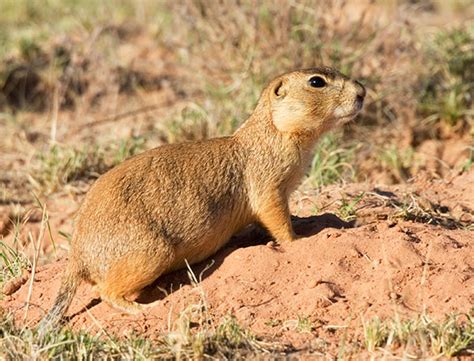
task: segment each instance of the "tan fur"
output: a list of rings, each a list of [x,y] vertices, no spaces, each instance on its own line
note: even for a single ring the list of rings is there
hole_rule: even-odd
[[[255,110],[248,120],[232,136],[191,143],[167,145],[150,150],[125,161],[99,178],[89,191],[79,211],[69,258],[69,268],[75,275],[67,274],[62,289],[72,294],[81,279],[96,284],[102,298],[120,309],[133,312],[141,309],[141,305],[128,299],[132,295],[165,273],[184,267],[186,260],[191,264],[204,260],[224,245],[234,233],[251,223],[261,223],[279,243],[296,239],[290,220],[288,198],[301,180],[312,157],[314,145],[322,133],[354,117],[360,109],[365,92],[362,86],[330,68],[316,68],[284,74],[272,81],[263,92]],[[43,323],[56,323],[67,308],[71,298],[63,296],[61,305],[55,305],[53,315],[48,315]],[[327,80],[326,87],[314,88],[307,82],[315,74]]]

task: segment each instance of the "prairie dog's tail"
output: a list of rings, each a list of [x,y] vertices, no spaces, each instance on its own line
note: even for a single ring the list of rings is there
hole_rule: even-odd
[[[41,340],[45,336],[47,332],[51,330],[54,326],[58,325],[70,305],[78,287],[82,279],[82,273],[78,267],[70,261],[67,267],[66,273],[62,280],[62,282],[58,294],[52,307],[45,317],[41,321],[38,327],[38,334]]]

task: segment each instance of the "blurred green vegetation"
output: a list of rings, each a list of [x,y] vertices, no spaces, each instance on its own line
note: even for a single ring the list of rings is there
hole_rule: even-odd
[[[445,122],[451,126],[455,126],[461,122],[472,122],[474,114],[474,22],[468,26],[439,31],[434,38],[425,45],[428,63],[429,74],[423,79],[422,90],[419,105],[420,114],[430,117],[433,122],[441,121]]]
[[[399,182],[413,177],[413,162],[419,145],[430,139],[473,138],[474,20],[455,21],[448,28],[434,27],[423,30],[417,21],[409,21],[422,10],[431,15],[473,13],[473,7],[466,1],[424,1],[415,3],[387,1],[373,3],[300,1],[276,5],[268,1],[215,2],[208,0],[178,2],[166,0],[156,1],[107,0],[99,2],[88,0],[5,0],[0,13],[0,108],[5,114],[25,111],[46,112],[57,106],[74,111],[78,104],[97,110],[106,109],[107,87],[133,96],[161,86],[161,77],[168,78],[183,104],[170,108],[164,120],[155,123],[154,130],[162,142],[178,142],[231,134],[251,113],[265,84],[273,77],[288,70],[322,64],[333,66],[364,83],[368,90],[366,104],[356,126],[347,127],[337,141],[331,135],[320,141],[306,184],[318,186],[342,180],[365,178],[360,169],[363,162],[390,171]],[[159,52],[153,59],[146,59],[149,71],[134,67],[142,58],[125,58],[117,50],[127,44],[134,45],[146,38]],[[169,56],[175,70],[166,74],[152,74],[154,62],[160,59],[160,52]],[[402,155],[388,149],[397,149],[408,135],[413,139],[402,147],[414,153]],[[363,160],[353,149],[366,149]],[[385,7],[387,11],[381,17],[375,12]],[[368,152],[373,147],[387,150],[382,152]],[[96,94],[92,97],[89,89],[97,89]]]
[[[120,140],[107,145],[78,148],[64,145],[54,144],[45,151],[38,153],[36,165],[32,170],[29,178],[35,188],[43,194],[47,194],[60,190],[67,184],[79,180],[83,180],[94,179],[104,172],[128,158],[144,150],[145,140],[141,137],[133,137]]]

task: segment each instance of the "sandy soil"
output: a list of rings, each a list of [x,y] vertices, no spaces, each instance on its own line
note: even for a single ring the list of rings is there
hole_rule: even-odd
[[[472,226],[474,218],[474,171],[445,180],[427,180],[422,177],[410,184],[386,187],[367,184],[325,187],[320,193],[296,193],[292,206],[296,231],[304,237],[295,242],[272,248],[265,233],[251,228],[232,239],[226,247],[209,260],[191,268],[201,283],[192,284],[185,269],[163,277],[138,295],[138,301],[146,303],[159,300],[159,304],[136,317],[121,313],[100,300],[89,285],[82,284],[68,313],[70,325],[75,329],[84,329],[122,335],[135,332],[151,338],[173,327],[180,313],[191,305],[206,301],[210,317],[217,320],[230,313],[257,335],[288,343],[298,349],[319,348],[322,342],[340,340],[343,335],[349,340],[361,340],[362,322],[376,315],[382,318],[397,315],[407,317],[426,312],[435,318],[443,318],[447,312],[468,312],[474,303],[474,247]],[[0,301],[0,307],[13,313],[20,324],[35,325],[53,303],[65,264],[65,258],[37,269],[32,284],[32,297],[28,299],[31,277],[18,291]],[[342,200],[353,198],[359,194],[364,195],[354,208],[354,216],[345,221],[340,218]],[[297,320],[307,317],[314,327],[304,333],[297,329]],[[414,209],[424,209],[416,216],[400,216],[400,210],[410,206]],[[317,209],[320,216],[311,216]]]

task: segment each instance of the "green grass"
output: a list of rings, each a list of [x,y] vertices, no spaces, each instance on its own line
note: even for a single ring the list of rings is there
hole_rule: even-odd
[[[163,5],[159,2],[146,0],[141,2],[108,0],[97,2],[93,0],[82,0],[78,1],[70,0],[3,0],[2,5],[2,11],[0,15],[0,59],[18,51],[24,55],[21,50],[27,48],[40,46],[47,40],[60,34],[85,32],[90,31],[99,25],[107,23],[112,24],[122,23],[128,19],[132,19],[152,23],[156,18],[151,14],[158,14]]]
[[[283,7],[276,7],[264,2],[255,7],[252,1],[242,1],[240,5],[230,4],[225,8],[216,3],[155,1],[147,0],[136,2],[128,0],[95,2],[91,0],[71,1],[49,0],[42,2],[34,0],[7,0],[3,5],[0,19],[0,86],[18,65],[32,66],[41,83],[22,100],[23,94],[14,94],[21,110],[45,111],[51,107],[52,93],[59,83],[66,87],[60,103],[73,107],[82,102],[74,100],[84,96],[83,91],[100,77],[91,73],[91,68],[101,74],[109,71],[115,85],[117,68],[126,73],[136,71],[130,63],[122,63],[115,49],[126,43],[135,26],[142,32],[141,38],[152,38],[165,53],[172,53],[172,62],[192,75],[192,80],[179,78],[172,82],[178,93],[183,91],[186,104],[176,111],[169,111],[164,121],[156,126],[166,142],[178,142],[231,134],[250,115],[264,85],[275,75],[294,68],[315,66],[322,63],[336,67],[365,83],[370,93],[360,122],[386,126],[388,121],[412,127],[417,134],[412,151],[426,137],[443,138],[454,132],[466,132],[472,125],[473,74],[473,22],[440,31],[434,38],[419,36],[407,25],[394,21],[390,25],[367,21],[362,12],[360,17],[348,17],[347,22],[339,22],[339,14],[349,11],[345,2],[338,11],[324,2],[302,1]],[[319,186],[350,178],[356,174],[357,160],[348,147],[333,146],[325,137],[317,151],[310,175],[309,185]],[[377,160],[384,170],[393,171],[395,181],[405,181],[409,178],[411,165],[417,159],[407,154],[389,154],[393,151],[387,148],[387,153]],[[406,125],[406,115],[416,112],[424,119],[424,123],[412,118]],[[452,129],[441,135],[438,124],[448,124]],[[467,7],[456,2],[449,2],[448,8]],[[0,105],[12,102],[0,94]],[[81,158],[81,148],[70,158]],[[385,134],[368,141],[387,139]],[[416,99],[415,103],[407,103],[406,99]],[[391,133],[399,131],[390,125]],[[363,144],[364,139],[354,139]],[[67,40],[57,42],[62,37]]]
[[[356,170],[353,165],[355,147],[340,147],[338,137],[333,134],[330,134],[323,137],[317,144],[316,149],[305,184],[315,187],[319,187],[345,180],[353,179],[356,173]]]
[[[103,93],[119,85],[119,93],[137,86],[133,81],[129,85],[126,80],[134,80],[137,74],[146,82],[154,83],[155,79],[149,74],[143,75],[131,68],[130,64],[122,63],[116,51],[129,29],[126,24],[136,23],[147,27],[151,37],[158,32],[165,17],[162,2],[147,0],[136,2],[128,0],[107,0],[98,2],[90,0],[44,0],[4,0],[0,14],[0,107],[30,111],[43,112],[49,110],[59,102],[61,108],[74,108],[77,98],[83,96],[90,83],[88,76],[94,78],[93,83],[100,82],[101,77],[108,77],[108,82],[104,86]],[[60,93],[55,94],[58,88]]]
[[[467,172],[471,169],[473,164],[474,164],[474,146],[470,146],[469,148],[468,146],[469,155],[465,162],[464,163],[461,169],[461,172]]]
[[[298,316],[296,328],[297,331],[303,333],[310,333],[313,331],[314,327],[314,326],[309,317],[305,316]]]
[[[8,281],[16,277],[21,276],[23,271],[31,267],[31,264],[28,258],[21,252],[17,249],[8,245],[3,241],[0,240],[0,287]]]
[[[389,144],[382,149],[378,154],[378,160],[386,173],[390,174],[397,182],[406,181],[413,175],[413,167],[416,167],[417,158],[415,150],[411,147],[400,149],[397,145]]]
[[[32,210],[39,208],[38,207],[31,207],[23,216],[11,215],[8,221],[11,222],[10,231],[12,233],[12,237],[8,243],[0,235],[0,290],[5,283],[22,275],[25,270],[30,270],[32,266],[32,261],[23,253],[23,243],[20,239],[20,232],[23,226],[29,222]],[[41,225],[42,230],[40,233],[44,234],[46,231],[50,231],[46,211],[43,215]],[[29,234],[26,243],[34,242]],[[42,205],[38,202],[39,207],[42,211]],[[0,291],[0,299],[3,295]]]
[[[85,146],[78,148],[57,144],[50,147],[44,152],[37,155],[31,167],[30,176],[30,180],[37,190],[41,191],[45,195],[62,189],[65,185],[80,179],[94,179],[112,167],[122,162],[126,159],[144,150],[145,140],[141,137],[133,137],[128,139],[124,139],[105,146]]]
[[[155,335],[153,341],[134,334],[118,338],[103,331],[95,334],[72,330],[68,328],[52,332],[40,341],[34,329],[17,327],[10,316],[4,314],[0,319],[0,357],[6,359],[25,360],[34,357],[39,360],[54,359],[70,359],[74,360],[93,359],[108,359],[112,360],[135,359],[141,360],[156,359],[201,359],[206,358],[229,359],[239,359],[253,357],[274,357],[293,351],[281,343],[262,340],[240,325],[232,315],[226,316],[216,323],[201,324],[192,326],[194,321],[189,316],[190,307],[180,317],[171,331]],[[395,357],[403,355],[417,358],[430,357],[450,357],[474,352],[474,319],[472,314],[451,315],[440,321],[435,321],[427,315],[422,315],[409,319],[402,319],[397,316],[391,319],[382,320],[376,317],[363,323],[362,342],[342,340],[339,347],[343,347],[346,356],[366,351],[374,356],[383,354]],[[314,327],[307,317],[299,317],[291,326],[298,332],[311,333]]]
[[[10,317],[3,316],[0,322],[0,359],[27,360],[33,358],[40,360],[58,359],[79,360],[105,359],[110,360],[118,360],[183,359],[200,359],[207,358],[228,359],[248,357],[256,354],[267,355],[281,351],[281,346],[275,343],[269,343],[259,340],[247,330],[239,325],[233,317],[228,317],[221,320],[212,331],[196,331],[189,328],[184,334],[178,330],[154,336],[155,341],[148,340],[135,334],[126,337],[118,338],[101,332],[95,335],[81,331],[73,331],[67,328],[48,334],[44,340],[39,340],[35,330],[18,328]]]
[[[341,199],[341,203],[337,211],[338,216],[345,221],[348,222],[356,219],[356,210],[357,212],[356,206],[360,203],[366,193],[362,192],[359,195],[350,200],[349,200],[344,197]]]
[[[373,352],[383,350],[390,352],[397,350],[398,353],[409,354],[419,357],[438,357],[445,356],[449,357],[454,356],[464,351],[469,351],[474,352],[474,313],[469,314],[457,315],[448,315],[442,322],[436,322],[426,315],[421,315],[416,318],[403,320],[399,317],[383,321],[376,317],[369,321],[364,323],[364,346],[368,351]]]
[[[311,333],[315,330],[315,326],[311,320],[309,316],[304,315],[297,315],[296,319],[287,320],[283,322],[280,320],[271,320],[267,321],[267,325],[272,327],[281,326],[281,329],[284,329],[298,332],[299,333]]]
[[[432,122],[443,122],[450,126],[455,126],[460,123],[472,123],[474,118],[473,104],[474,100],[474,21],[464,26],[457,27],[437,33],[434,39],[427,43],[427,54],[429,75],[425,78],[418,107],[420,112]]]

